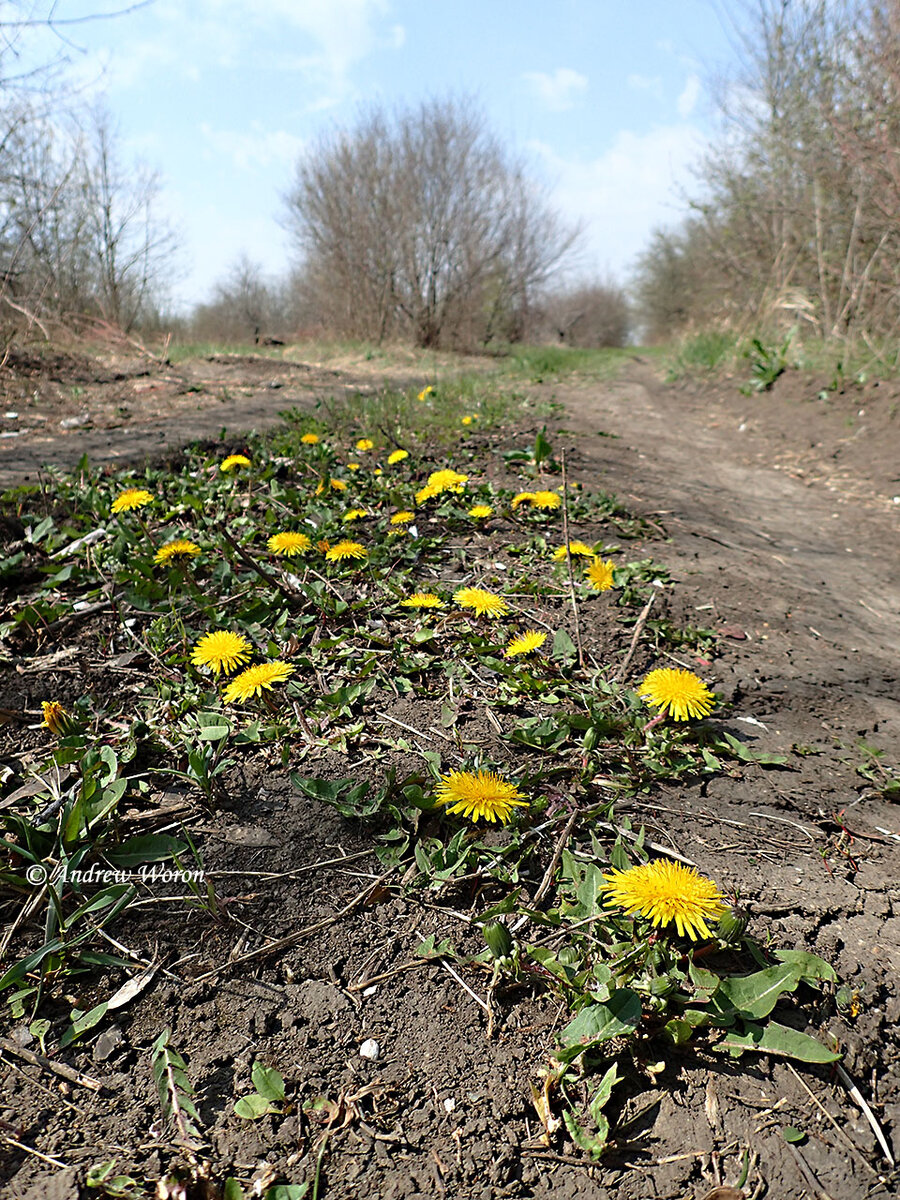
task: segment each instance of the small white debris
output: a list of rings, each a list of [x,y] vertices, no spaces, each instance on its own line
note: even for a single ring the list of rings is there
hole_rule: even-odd
[[[4,417],[11,420],[18,419],[19,415],[18,411],[7,411],[4,413]]]
[[[376,994],[378,990],[378,985],[373,985],[369,987],[362,990],[363,997],[370,997]]]
[[[87,411],[77,416],[64,419],[59,422],[60,429],[70,429],[80,427],[89,423],[91,419],[90,415]]]
[[[381,1055],[381,1048],[378,1042],[373,1039],[368,1039],[362,1043],[359,1049],[359,1056],[374,1061]]]
[[[746,431],[747,426],[745,422],[742,422],[738,427],[738,432],[742,432]]]
[[[447,1097],[443,1102],[443,1106],[445,1110],[448,1114],[454,1112],[456,1105],[455,1099],[451,1097]]]

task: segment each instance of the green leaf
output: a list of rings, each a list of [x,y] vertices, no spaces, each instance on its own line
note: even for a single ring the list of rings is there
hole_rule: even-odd
[[[785,1141],[791,1144],[799,1143],[805,1140],[806,1136],[805,1132],[793,1126],[782,1127],[781,1133]]]
[[[270,1113],[278,1112],[270,1100],[256,1093],[252,1094],[237,1101],[234,1106],[234,1111],[237,1116],[250,1120],[256,1120]]]
[[[780,962],[794,966],[797,970],[802,981],[811,985],[822,981],[836,983],[838,977],[832,966],[824,960],[814,954],[800,950],[775,950],[775,954]]]
[[[785,963],[745,976],[734,976],[723,979],[715,996],[716,1006],[722,1013],[730,1011],[743,1018],[756,1019],[766,1016],[772,1011],[781,995],[795,990],[800,980],[800,972],[795,964]]]
[[[774,1054],[809,1063],[832,1063],[841,1057],[840,1053],[831,1051],[814,1037],[771,1021],[764,1026],[749,1023],[744,1034],[729,1033],[714,1048],[729,1051],[733,1057],[738,1057],[746,1050]]]
[[[97,1025],[107,1013],[107,1003],[103,1002],[87,1012],[81,1013],[73,1019],[72,1023],[59,1040],[59,1048],[63,1049],[82,1034]]]
[[[283,1102],[286,1097],[283,1077],[277,1070],[265,1066],[260,1060],[255,1060],[251,1072],[252,1083],[260,1095],[269,1100]]]
[[[183,853],[188,849],[187,844],[169,835],[159,834],[146,834],[132,837],[123,842],[119,847],[106,851],[106,857],[114,864],[121,867],[133,867],[144,863],[164,860]]]
[[[689,1040],[693,1032],[693,1026],[687,1021],[681,1018],[673,1018],[664,1025],[662,1032],[664,1037],[673,1045],[677,1047],[685,1045]]]
[[[570,636],[563,628],[555,633],[551,654],[553,659],[565,665],[571,665],[575,660],[577,654],[576,647]]]
[[[562,1114],[568,1132],[573,1141],[577,1145],[594,1159],[599,1159],[608,1143],[609,1127],[607,1120],[601,1113],[597,1122],[598,1128],[596,1133],[589,1132],[580,1125],[572,1112],[567,1110]]]
[[[560,1035],[564,1048],[555,1052],[555,1057],[564,1062],[571,1061],[584,1051],[612,1038],[633,1034],[641,1019],[641,1003],[639,995],[630,989],[623,988],[612,991],[608,1002],[588,1005],[567,1025]]]
[[[786,756],[755,751],[746,744],[727,732],[723,732],[722,736],[726,745],[723,749],[727,747],[736,758],[743,762],[754,763],[761,765],[782,766],[786,764],[788,760]]]
[[[310,1186],[309,1182],[300,1184],[276,1184],[267,1189],[263,1200],[302,1200],[307,1194]]]
[[[232,1177],[228,1177],[223,1185],[222,1200],[244,1200],[244,1194],[243,1189],[238,1181]]]

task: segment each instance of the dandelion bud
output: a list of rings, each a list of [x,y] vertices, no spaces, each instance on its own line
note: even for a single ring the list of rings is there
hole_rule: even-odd
[[[488,946],[495,960],[502,960],[509,957],[513,948],[513,940],[506,926],[498,922],[493,922],[483,927],[483,933]]]
[[[63,706],[60,702],[54,701],[42,701],[43,725],[59,738],[64,738],[78,732],[79,723]]]
[[[749,919],[747,913],[742,910],[728,910],[720,917],[716,928],[716,937],[725,944],[734,944],[740,942],[747,928]]]

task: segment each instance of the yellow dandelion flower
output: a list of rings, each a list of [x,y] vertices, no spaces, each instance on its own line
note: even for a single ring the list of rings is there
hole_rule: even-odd
[[[415,518],[415,514],[413,511],[405,510],[396,513],[391,516],[390,521],[390,525],[403,525],[411,523]]]
[[[592,547],[579,540],[571,540],[568,544],[568,548],[569,552],[572,556],[595,557],[595,552]],[[566,551],[566,547],[564,544],[553,551],[553,559],[558,562],[565,561],[567,556]]]
[[[454,601],[460,608],[471,609],[479,616],[485,615],[490,618],[501,617],[509,612],[509,608],[503,597],[489,591],[478,588],[463,588],[454,593]]]
[[[388,465],[395,465],[409,457],[409,452],[403,449],[397,449],[390,454],[387,458]]]
[[[401,606],[413,608],[444,608],[444,603],[440,597],[432,593],[421,592],[417,592],[400,602]]]
[[[425,401],[427,397],[435,391],[434,385],[428,385],[417,394],[417,400],[421,402]]]
[[[431,485],[426,485],[415,494],[415,501],[417,505],[421,505],[425,503],[429,500],[440,494],[440,489]]]
[[[346,482],[333,478],[329,478],[327,486],[329,489],[340,492],[346,491],[348,486]],[[326,489],[326,484],[325,480],[320,480],[317,486],[315,494],[317,496],[321,495]]]
[[[72,716],[59,701],[42,701],[42,725],[50,730],[56,737],[64,737],[76,731],[77,723]]]
[[[687,720],[693,717],[706,717],[712,711],[715,701],[712,693],[697,675],[686,669],[661,668],[650,672],[645,678],[638,689],[638,693],[651,704],[659,708],[661,715],[667,712],[677,720]]]
[[[585,570],[585,578],[593,588],[599,591],[611,590],[614,586],[614,573],[615,565],[611,560],[605,562],[597,557]]]
[[[527,807],[529,802],[521,798],[521,794],[515,786],[494,772],[480,771],[476,772],[454,771],[441,778],[436,794],[436,803],[447,807],[447,812],[460,814],[473,821],[483,818],[491,822],[499,821],[505,823],[509,818],[514,807]]]
[[[255,665],[244,670],[229,683],[223,694],[223,698],[226,703],[233,703],[237,701],[245,701],[256,695],[262,695],[264,690],[271,690],[273,684],[282,682],[294,673],[294,667],[286,662],[274,660],[269,662]]]
[[[339,562],[345,559],[361,560],[367,558],[367,552],[364,546],[360,543],[348,540],[341,540],[329,548],[326,552],[326,559],[335,562]]]
[[[320,440],[319,436],[311,431],[301,436],[300,442],[309,445],[315,445],[319,444]]]
[[[383,475],[383,470],[380,468],[375,468],[374,473],[373,471],[374,476],[378,477],[382,475]]]
[[[342,520],[343,522],[348,523],[369,516],[368,511],[361,509],[352,509],[343,515]]]
[[[246,456],[242,454],[234,454],[226,457],[220,465],[220,471],[229,473],[239,468],[245,468],[251,466],[251,460]]]
[[[533,503],[535,496],[535,492],[520,492],[513,497],[511,504],[512,509],[514,510],[520,506],[524,502]]]
[[[322,539],[316,542],[316,549],[321,553],[326,555],[332,545],[328,539]]]
[[[179,560],[186,560],[201,554],[201,547],[186,539],[176,539],[159,548],[154,556],[154,564],[163,565]]]
[[[539,649],[545,642],[547,638],[547,633],[530,630],[513,638],[509,643],[504,653],[504,657],[509,658],[532,653]]]
[[[361,466],[361,464],[357,462],[348,462],[346,465],[347,469],[352,472],[355,472],[359,470]]]
[[[470,426],[474,422],[478,420],[478,414],[469,414],[471,415],[466,415],[461,418],[461,424],[464,426]]]
[[[468,512],[469,516],[476,519],[484,519],[490,517],[493,513],[493,509],[491,505],[474,505]]]
[[[267,545],[270,552],[288,557],[292,557],[306,552],[311,549],[311,540],[306,534],[290,531],[283,531],[272,536],[267,540]]]
[[[450,491],[459,494],[470,477],[448,468],[433,472],[428,476],[427,486],[438,488],[439,492]]]
[[[707,921],[717,921],[727,910],[717,884],[699,875],[697,871],[675,862],[657,860],[622,871],[615,869],[603,877],[607,882],[603,890],[607,893],[604,905],[624,909],[628,915],[640,914],[657,927],[674,923],[680,936],[686,935],[692,940],[712,937]]]
[[[560,508],[562,503],[561,497],[557,492],[545,490],[541,490],[533,493],[531,501],[533,507],[543,510],[554,510]]]
[[[129,488],[121,492],[112,503],[111,512],[115,514],[140,508],[152,502],[154,498],[150,492],[143,489]]]
[[[217,675],[222,672],[229,674],[249,660],[251,648],[250,642],[242,635],[227,631],[214,631],[201,637],[192,651],[191,660],[195,667],[208,667]]]
[[[374,448],[374,443],[371,439],[363,438],[356,442],[356,449],[361,452],[368,452]]]

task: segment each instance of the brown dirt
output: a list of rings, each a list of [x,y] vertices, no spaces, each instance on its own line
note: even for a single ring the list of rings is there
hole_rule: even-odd
[[[409,960],[418,941],[432,931],[467,946],[466,927],[429,901],[375,892],[345,917],[282,952],[203,980],[200,976],[225,962],[238,939],[235,925],[149,906],[119,936],[146,955],[157,946],[168,970],[86,1048],[61,1057],[104,1082],[102,1095],[72,1088],[4,1056],[0,1114],[26,1144],[66,1165],[57,1167],[7,1145],[0,1195],[77,1198],[87,1164],[110,1158],[149,1177],[170,1164],[147,1066],[149,1045],[165,1026],[188,1059],[215,1176],[229,1168],[246,1180],[264,1162],[298,1182],[313,1175],[312,1139],[297,1113],[248,1125],[229,1114],[234,1097],[248,1091],[249,1065],[258,1054],[283,1073],[298,1102],[315,1095],[355,1097],[356,1115],[329,1141],[321,1196],[658,1200],[725,1199],[713,1186],[737,1180],[744,1147],[759,1157],[743,1192],[786,1200],[825,1195],[841,1200],[897,1195],[898,1175],[889,1173],[862,1114],[830,1070],[745,1058],[736,1064],[697,1052],[670,1056],[658,1079],[632,1079],[612,1108],[617,1141],[598,1165],[562,1144],[543,1148],[529,1093],[563,1016],[545,995],[523,991],[506,997],[500,1035],[488,1042],[478,1005],[436,964],[409,970],[363,996],[351,985]],[[588,486],[604,487],[666,530],[669,539],[645,550],[670,567],[679,583],[669,616],[721,631],[711,671],[728,703],[726,725],[761,750],[791,753],[790,770],[741,769],[692,786],[662,789],[631,804],[630,815],[742,896],[758,938],[813,950],[831,961],[861,1002],[855,1019],[821,999],[814,1029],[839,1038],[845,1063],[897,1154],[900,1150],[900,815],[897,807],[858,773],[862,741],[895,754],[900,725],[897,660],[900,620],[897,585],[898,389],[885,385],[818,400],[816,382],[785,375],[771,394],[744,398],[732,383],[665,386],[638,361],[614,384],[569,382],[533,389],[565,406],[553,444],[570,446],[570,472]],[[229,778],[229,800],[203,828],[207,870],[290,870],[370,849],[367,835],[293,790],[280,763],[257,756]],[[324,385],[334,391],[352,380],[312,380],[294,365],[245,361],[190,368],[216,377],[227,368],[235,402],[214,402],[163,375],[153,420],[107,428],[115,386],[135,388],[137,378],[102,383],[96,435],[129,457],[158,451],[160,441],[255,426]],[[371,857],[311,869],[273,884],[233,877],[225,904],[252,928],[247,945],[258,945],[260,929],[281,936],[332,916],[379,873]],[[2,470],[5,483],[31,473],[27,453],[73,465],[89,435],[76,430],[43,442],[22,435]],[[588,622],[589,649],[622,651],[611,632]],[[433,723],[426,706],[412,704],[391,714],[420,729]],[[780,1134],[790,1124],[806,1130],[809,1139],[793,1150]],[[383,1048],[376,1062],[360,1058],[358,1046],[371,1037]],[[332,764],[335,777],[363,770],[347,759]]]

